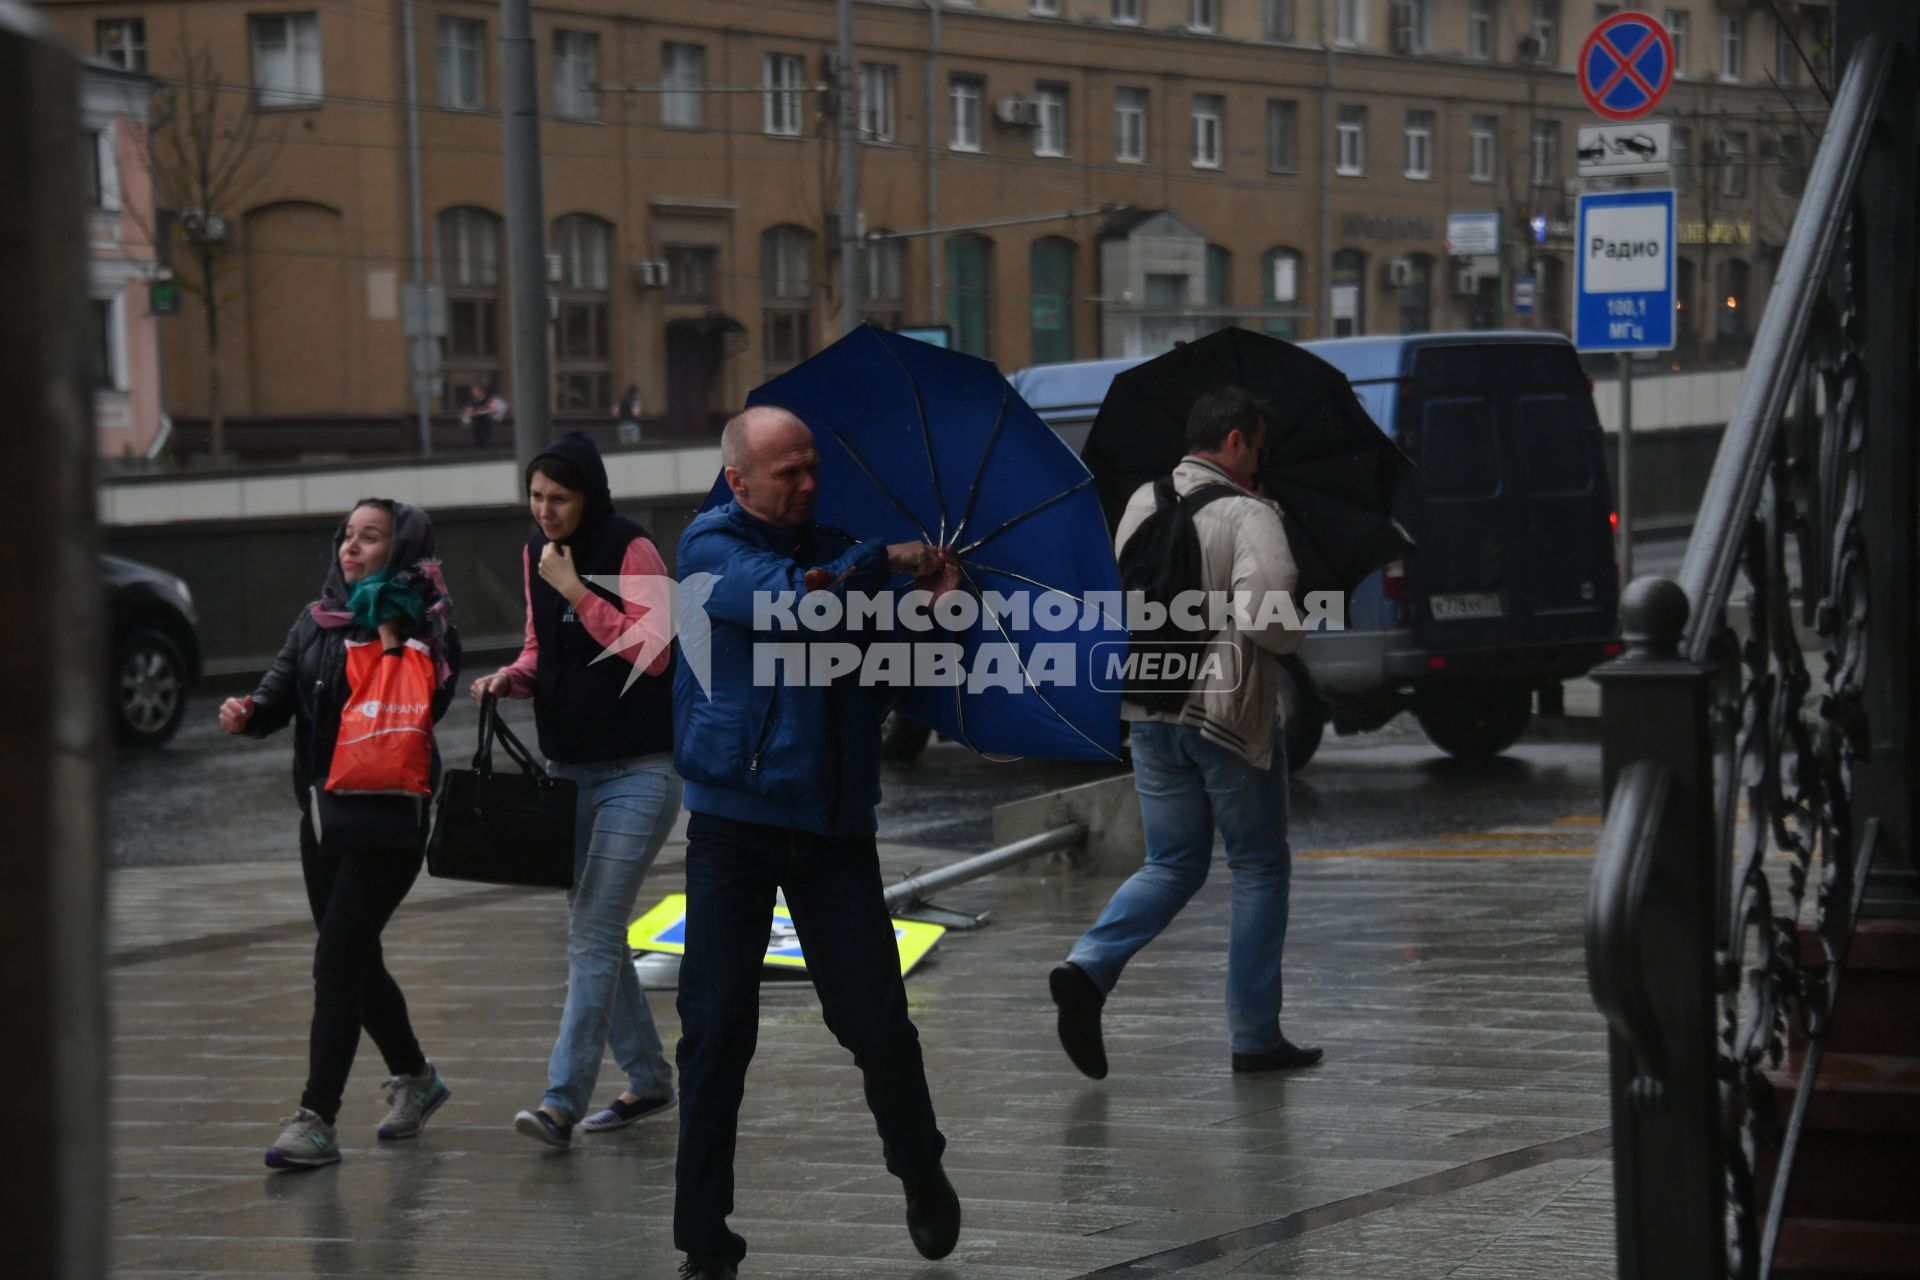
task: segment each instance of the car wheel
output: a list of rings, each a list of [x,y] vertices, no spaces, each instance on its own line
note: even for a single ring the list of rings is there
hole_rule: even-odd
[[[927,745],[932,733],[930,728],[895,712],[889,715],[884,725],[880,754],[885,761],[908,762],[917,759]]]
[[[1297,772],[1311,761],[1321,743],[1326,725],[1326,713],[1324,705],[1318,697],[1301,688],[1298,678],[1285,664],[1279,670],[1275,712],[1282,720],[1286,757],[1289,770]]]
[[[1448,754],[1462,759],[1486,759],[1501,754],[1517,742],[1529,724],[1532,712],[1531,689],[1521,684],[1497,682],[1475,682],[1422,693],[1413,702],[1416,718],[1431,741]]]
[[[125,743],[141,746],[158,746],[172,737],[184,716],[187,690],[186,667],[176,646],[161,631],[140,629],[131,632],[116,645],[111,694],[113,700],[118,738]]]

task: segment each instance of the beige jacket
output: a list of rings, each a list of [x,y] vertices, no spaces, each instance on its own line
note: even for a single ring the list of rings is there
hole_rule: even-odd
[[[1122,706],[1125,720],[1186,724],[1198,728],[1203,736],[1264,770],[1271,765],[1278,696],[1279,656],[1299,649],[1305,633],[1273,622],[1263,628],[1242,628],[1231,618],[1214,639],[1233,644],[1238,670],[1203,682],[1177,713],[1156,714],[1129,702]],[[1172,472],[1176,490],[1183,496],[1202,486],[1224,483],[1242,489],[1243,496],[1224,498],[1203,507],[1193,515],[1204,564],[1205,591],[1246,594],[1253,602],[1250,621],[1258,622],[1259,602],[1270,592],[1293,592],[1298,577],[1277,505],[1244,490],[1222,468],[1188,455]],[[1156,506],[1153,485],[1142,486],[1130,500],[1116,532],[1116,555]]]

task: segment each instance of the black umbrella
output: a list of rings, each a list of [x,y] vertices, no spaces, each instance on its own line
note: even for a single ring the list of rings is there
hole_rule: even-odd
[[[1092,474],[1111,530],[1137,488],[1171,472],[1185,453],[1184,432],[1189,410],[1206,391],[1236,385],[1270,402],[1277,415],[1268,426],[1259,475],[1265,493],[1280,504],[1291,550],[1299,570],[1298,594],[1314,590],[1350,591],[1383,565],[1414,553],[1413,544],[1389,513],[1396,485],[1415,465],[1369,417],[1340,370],[1298,346],[1236,327],[1215,332],[1115,376],[1091,430],[1082,457]]]

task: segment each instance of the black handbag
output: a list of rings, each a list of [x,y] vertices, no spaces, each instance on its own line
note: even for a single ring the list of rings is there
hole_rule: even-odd
[[[498,716],[496,697],[488,694],[482,704],[478,746],[471,769],[446,769],[434,805],[434,819],[427,847],[427,869],[434,877],[533,887],[570,888],[573,874],[576,785],[570,780],[550,778]],[[495,736],[519,772],[493,771],[492,747]]]

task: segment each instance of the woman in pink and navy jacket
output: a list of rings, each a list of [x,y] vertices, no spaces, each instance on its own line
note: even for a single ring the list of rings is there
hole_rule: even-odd
[[[475,682],[471,694],[533,699],[539,746],[554,776],[573,780],[578,792],[574,873],[569,896],[569,981],[564,1011],[549,1065],[547,1090],[539,1106],[516,1114],[515,1130],[548,1146],[569,1147],[575,1125],[590,1133],[616,1130],[673,1105],[673,1073],[631,960],[626,933],[646,873],[676,823],[682,786],[673,768],[670,577],[645,528],[613,511],[605,466],[591,438],[578,431],[555,442],[528,466],[527,489],[535,525],[522,558],[527,609],[525,645],[515,662]],[[589,1099],[606,1047],[627,1075],[625,1090],[606,1107],[587,1115]]]

